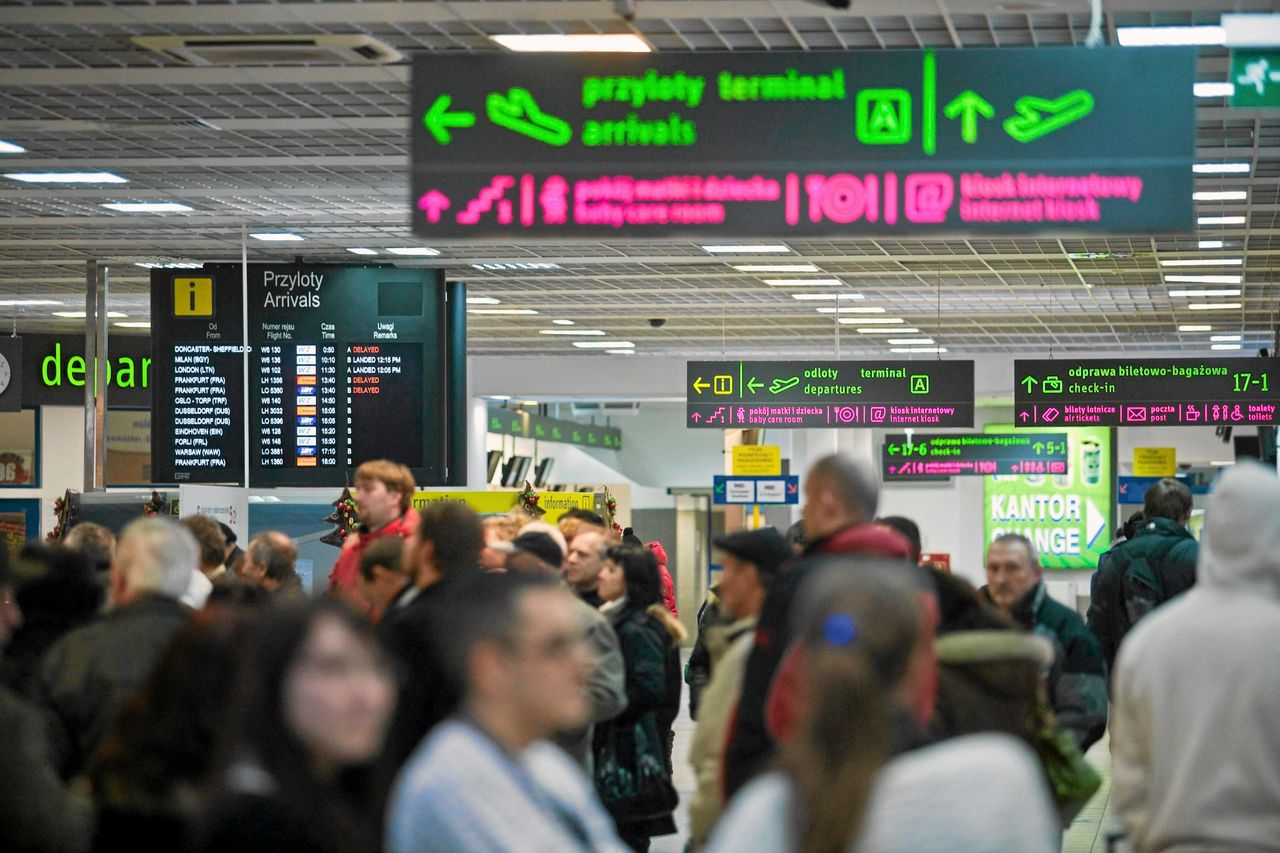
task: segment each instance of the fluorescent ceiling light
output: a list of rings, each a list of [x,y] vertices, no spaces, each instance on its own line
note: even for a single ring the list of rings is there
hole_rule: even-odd
[[[840,318],[840,323],[851,324],[861,324],[865,325],[874,324],[883,324],[887,325],[898,324],[903,324],[905,320],[897,318],[860,317],[862,318]]]
[[[1225,44],[1230,47],[1273,47],[1280,44],[1280,15],[1252,13],[1234,14],[1228,13],[1220,16],[1225,35]]]
[[[5,299],[0,301],[0,307],[54,306],[63,304],[61,301],[37,299]]]
[[[702,245],[703,251],[714,254],[755,254],[788,253],[792,251],[788,246],[781,244],[761,244],[759,245]]]
[[[764,279],[763,283],[769,286],[778,287],[838,287],[843,286],[843,282],[839,279],[833,278],[825,278],[821,279]]]
[[[4,177],[14,180],[29,183],[108,183],[113,184],[128,183],[127,179],[109,172],[19,172],[15,173],[6,173]]]
[[[550,270],[561,269],[559,264],[547,262],[514,262],[512,263],[472,263],[472,268],[485,271],[526,270]]]
[[[791,294],[792,298],[797,300],[818,301],[853,300],[861,300],[865,298],[864,294],[858,293],[822,294],[800,293]]]
[[[1248,173],[1251,169],[1251,165],[1246,162],[1233,162],[1229,163],[1198,163],[1193,165],[1193,172],[1197,174],[1239,174]]]
[[[507,395],[493,395],[489,398],[495,401],[508,401],[512,398]]]
[[[1234,95],[1234,83],[1228,82],[1196,82],[1193,87],[1194,96],[1203,98],[1214,97],[1230,97]]]
[[[1239,309],[1242,307],[1241,303],[1236,302],[1234,303],[1221,303],[1217,304],[1205,303],[1190,304],[1186,307],[1190,310],[1200,311],[1215,310],[1230,310]]]
[[[1239,334],[1233,334],[1225,335],[1211,335],[1209,339],[1212,342],[1239,342],[1243,340],[1243,335]]]
[[[148,321],[125,321],[123,322],[117,322],[113,324],[115,327],[124,328],[145,328],[149,329],[152,324]]]
[[[885,308],[876,306],[835,306],[831,307],[820,307],[815,309],[817,313],[824,314],[841,314],[850,313],[873,314],[881,314],[885,313]]]
[[[1198,217],[1197,224],[1202,225],[1241,225],[1246,223],[1246,217],[1241,215],[1233,215],[1223,216],[1211,215]]]
[[[1247,192],[1243,190],[1230,190],[1228,191],[1203,191],[1193,192],[1193,200],[1198,201],[1243,201],[1247,199]]]
[[[1221,249],[1224,245],[1223,241],[1219,240],[1200,240],[1198,243],[1198,248],[1203,250],[1208,249]]]
[[[501,304],[501,300],[497,298],[488,296],[468,296],[466,299],[466,304],[471,305],[494,305]]]
[[[1168,274],[1164,277],[1166,282],[1183,283],[1222,284],[1241,284],[1244,276],[1237,274],[1213,275],[1208,274],[1196,275]]]
[[[785,273],[789,272],[800,273],[810,273],[819,272],[818,267],[811,263],[797,263],[793,264],[736,264],[731,266],[738,271],[752,273]]]
[[[52,312],[52,316],[71,319],[83,319],[87,316],[85,311],[62,311],[60,312]],[[129,317],[124,313],[108,311],[106,316],[110,319],[121,319]]]
[[[566,326],[570,326],[575,325],[574,321],[561,319],[556,319],[551,321],[555,325]]]
[[[1185,324],[1178,327],[1179,332],[1198,332],[1211,331],[1213,326],[1207,325],[1203,325]]]
[[[199,269],[203,267],[203,262],[172,261],[170,262],[136,262],[135,265],[147,269],[163,268],[170,269]]]
[[[602,52],[647,53],[652,52],[652,48],[647,41],[635,34],[505,34],[489,35],[490,39],[509,50],[519,52]]]
[[[1170,290],[1168,295],[1180,297],[1238,297],[1241,293],[1240,289],[1229,289],[1190,289]]]
[[[1220,343],[1216,344],[1211,344],[1211,350],[1222,351],[1240,350],[1242,348],[1241,344],[1231,344]]]
[[[1209,46],[1225,44],[1226,36],[1224,28],[1219,25],[1198,25],[1196,26],[1151,26],[1121,27],[1117,28],[1117,38],[1120,46]]]
[[[918,328],[910,327],[893,327],[889,328],[858,328],[856,332],[864,334],[914,334],[919,332]],[[863,319],[853,318],[839,320],[841,324],[855,324],[867,322]]]
[[[890,338],[887,342],[892,345],[932,344],[936,343],[934,339],[927,337],[920,337],[916,338]]]
[[[891,353],[944,353],[948,351],[945,347],[894,347],[889,349]]]
[[[365,256],[377,255],[378,254],[377,250],[369,248],[348,248],[347,251],[353,254]]]
[[[1243,260],[1238,258],[1223,258],[1219,259],[1180,259],[1160,260],[1160,265],[1166,267],[1197,267],[1220,266],[1243,266]]]
[[[305,239],[299,235],[287,232],[260,232],[248,234],[249,236],[260,241],[275,242],[293,242],[302,241]]]
[[[131,202],[129,203],[105,203],[100,206],[114,211],[132,213],[166,213],[189,212],[194,209],[190,206],[185,204],[173,202]]]
[[[1208,464],[1215,467],[1227,467],[1231,466],[1235,464],[1235,460],[1226,461],[1212,461]]]
[[[391,254],[405,256],[436,256],[440,254],[439,250],[428,247],[395,247],[393,248],[387,248],[386,251]]]
[[[580,348],[607,349],[614,349],[633,348],[635,343],[627,341],[574,341],[572,346]]]
[[[19,154],[26,153],[27,149],[17,144],[6,141],[0,140],[0,153],[9,154]]]
[[[535,315],[539,313],[536,310],[530,309],[517,309],[507,308],[505,309],[468,309],[468,314],[485,315],[501,315],[522,316]]]
[[[636,350],[630,349],[612,349],[604,351],[608,354],[629,355],[634,355]]]
[[[577,336],[603,336],[607,333],[603,330],[589,329],[545,329],[539,331],[539,334],[546,335]]]

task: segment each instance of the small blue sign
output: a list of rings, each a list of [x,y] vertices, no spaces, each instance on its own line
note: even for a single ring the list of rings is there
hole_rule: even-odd
[[[1117,501],[1120,505],[1142,504],[1146,491],[1162,479],[1157,477],[1118,476]],[[1208,495],[1211,490],[1211,484],[1184,477],[1176,477],[1181,481],[1186,484],[1193,495]]]
[[[799,477],[795,475],[772,477],[719,475],[714,477],[713,490],[713,503],[719,505],[731,504],[736,505],[746,504],[779,505],[799,503]]]

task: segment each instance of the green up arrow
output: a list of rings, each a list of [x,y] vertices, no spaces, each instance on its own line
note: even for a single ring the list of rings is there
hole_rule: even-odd
[[[759,389],[764,387],[764,383],[759,381],[753,376],[747,383],[747,387],[750,393],[754,393]]]
[[[1020,380],[1020,384],[1024,384],[1026,387],[1026,392],[1031,393],[1034,389],[1034,385],[1038,384],[1038,380],[1031,376],[1027,376]]]
[[[977,120],[979,115],[990,120],[995,116],[995,111],[993,106],[974,91],[966,90],[946,105],[943,111],[945,116],[950,119],[961,118],[961,136],[965,143],[974,144],[977,140]]]
[[[1037,442],[1032,445],[1035,454],[1040,455],[1043,451],[1045,446],[1042,442]]]
[[[448,111],[453,98],[449,95],[440,95],[423,117],[424,125],[440,145],[448,145],[451,141],[450,127],[460,128],[473,126],[477,120],[474,113],[462,111],[452,112]]]

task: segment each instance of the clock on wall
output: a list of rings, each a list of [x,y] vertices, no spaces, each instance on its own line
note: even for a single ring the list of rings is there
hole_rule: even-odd
[[[0,395],[3,395],[10,385],[12,374],[10,363],[3,353],[0,353]]]
[[[17,411],[21,409],[22,401],[22,339],[17,337],[2,337],[0,341],[0,411]]]

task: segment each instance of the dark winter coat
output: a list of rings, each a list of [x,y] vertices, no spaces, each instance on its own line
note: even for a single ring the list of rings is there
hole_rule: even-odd
[[[124,701],[139,688],[179,628],[188,620],[189,610],[177,600],[160,595],[148,595],[107,612],[90,623],[66,635],[48,650],[42,663],[39,682],[36,689],[37,698],[49,720],[50,750],[64,779],[80,773],[110,727]]]
[[[617,635],[625,666],[626,709],[615,718],[596,727],[593,746],[598,757],[606,747],[612,747],[617,755],[634,755],[633,733],[636,725],[651,715],[664,753],[669,742],[672,724],[679,712],[681,685],[679,643],[684,637],[684,630],[667,612],[661,603],[643,609],[624,604],[604,611]],[[674,833],[676,829],[671,814],[639,822],[617,821],[621,832],[630,836],[654,836]],[[670,755],[663,754],[664,766],[670,767]]]
[[[1109,673],[1112,668],[1122,640],[1137,622],[1158,606],[1190,589],[1195,583],[1199,544],[1184,526],[1168,518],[1153,518],[1139,528],[1134,537],[1121,543],[1104,555],[1094,579],[1093,594],[1087,616],[1089,629],[1098,637]]]

